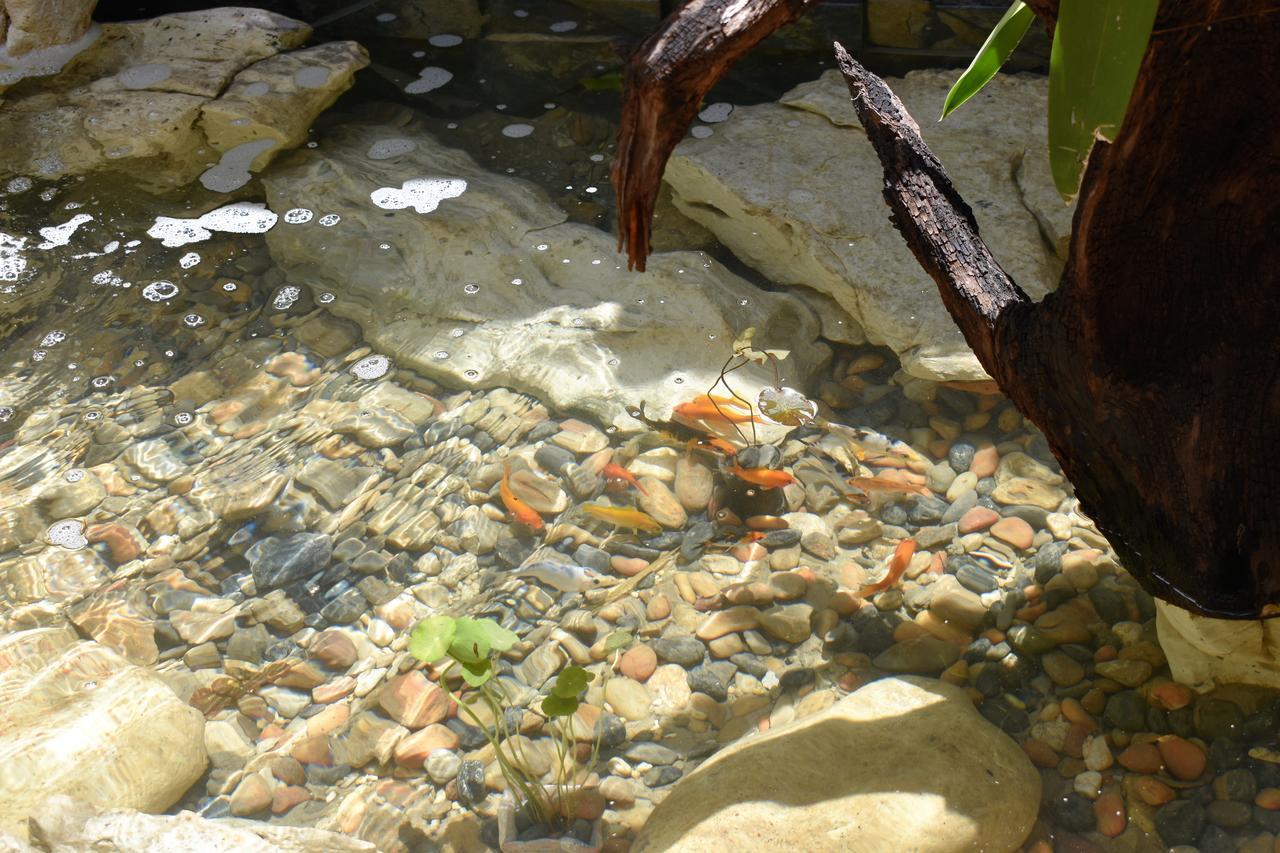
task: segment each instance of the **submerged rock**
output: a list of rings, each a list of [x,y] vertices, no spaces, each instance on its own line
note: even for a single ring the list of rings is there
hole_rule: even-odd
[[[924,678],[902,677],[876,681],[821,712],[758,737],[744,739],[723,750],[679,782],[650,817],[632,849],[638,851],[783,850],[802,839],[805,850],[904,850],[925,851],[1012,850],[1024,840],[1036,819],[1041,782],[1038,773],[1017,744],[981,717],[961,689]]]
[[[160,812],[176,802],[205,770],[204,719],[198,711],[182,702],[155,673],[129,663],[99,643],[79,641],[71,630],[44,628],[19,632],[0,639],[0,830],[25,836],[25,821],[51,795],[67,794],[101,808],[134,808]]]
[[[892,226],[881,195],[882,169],[856,118],[840,73],[831,70],[818,80],[793,89],[781,101],[738,109],[706,139],[689,139],[678,147],[665,172],[677,209],[709,229],[739,257],[775,281],[813,289],[834,300],[850,327],[897,351],[907,374],[933,380],[987,378],[942,303],[936,288]],[[973,210],[984,237],[998,260],[1024,290],[1037,299],[1055,287],[1070,228],[1070,209],[1060,201],[1051,181],[1044,144],[1047,86],[1045,78],[997,76],[980,97],[941,123],[933,121],[955,76],[949,71],[918,71],[888,82],[920,124],[924,136]]]
[[[713,383],[737,333],[754,326],[758,345],[787,347],[793,353],[783,364],[786,380],[801,386],[827,356],[813,311],[790,295],[760,291],[705,256],[691,252],[654,255],[645,274],[627,272],[610,233],[565,221],[567,215],[529,183],[483,170],[466,153],[445,147],[406,118],[401,125],[348,124],[333,134],[319,151],[298,152],[263,178],[272,210],[300,208],[339,213],[340,228],[280,224],[266,235],[273,257],[291,280],[328,288],[337,295],[328,310],[359,322],[377,351],[431,378],[466,387],[505,386],[529,393],[555,408],[582,412],[621,426],[637,426],[622,409],[642,401],[656,418]],[[748,398],[773,377],[771,371],[735,372],[735,388]],[[377,146],[389,140],[413,142],[390,157]]]

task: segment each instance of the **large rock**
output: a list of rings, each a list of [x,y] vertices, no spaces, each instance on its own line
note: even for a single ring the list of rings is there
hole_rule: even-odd
[[[837,71],[830,71],[818,80],[795,88],[779,102],[737,109],[706,139],[688,139],[678,147],[665,172],[679,210],[706,227],[743,260],[777,282],[808,287],[832,298],[868,340],[897,350],[907,373],[927,379],[980,379],[986,376],[941,302],[934,282],[923,272],[892,225],[882,195],[882,168],[855,117],[846,86]],[[1043,78],[997,76],[979,96],[939,124],[936,119],[955,72],[921,71],[888,82],[919,123],[926,139],[974,211],[982,233],[997,258],[1024,290],[1038,300],[1056,285],[1070,228],[1070,211],[1056,195],[1048,169],[1046,143],[1047,84]]]
[[[1156,599],[1157,628],[1160,645],[1166,656],[1174,679],[1204,692],[1225,684],[1253,684],[1275,689],[1280,687],[1280,619],[1228,620],[1203,617],[1165,601]]]
[[[796,849],[797,842],[806,851],[950,853],[961,851],[996,853],[1017,849],[1032,828],[1039,806],[1040,776],[1017,744],[980,716],[962,689],[934,680],[909,676],[883,679],[860,689],[826,710],[759,737],[746,738],[721,751],[680,782],[650,816],[633,849],[638,853],[735,850],[780,851]]]
[[[44,849],[62,851],[94,851],[98,853],[137,853],[141,851],[205,851],[220,853],[372,853],[376,848],[372,843],[338,833],[308,827],[275,825],[264,821],[231,818],[207,819],[185,810],[176,815],[156,816],[129,810],[118,810],[97,814],[83,803],[59,796],[44,805],[32,818],[31,835]]]
[[[26,56],[33,52],[75,42],[87,32],[91,24],[91,15],[97,0],[5,0],[0,6],[0,53],[12,57]]]
[[[61,55],[52,60],[0,56],[0,91],[22,80],[0,105],[0,177],[27,175],[49,179],[101,170],[126,171],[145,188],[160,189],[182,185],[211,170],[216,178],[205,182],[208,188],[227,192],[249,180],[248,169],[260,169],[277,152],[301,142],[314,119],[350,86],[355,71],[367,65],[367,54],[354,42],[338,42],[291,53],[280,52],[301,45],[312,32],[304,23],[265,11],[230,7],[162,16],[138,22],[107,24],[71,58]]]
[[[100,809],[130,808],[159,812],[173,805],[202,774],[208,761],[204,744],[204,719],[198,711],[182,702],[155,673],[126,661],[99,643],[80,641],[70,628],[37,628],[0,637],[0,831],[26,837],[26,820],[49,797],[64,793]]]
[[[270,208],[279,212],[300,209],[342,217],[335,227],[290,223],[288,215],[266,235],[272,256],[291,281],[336,294],[328,309],[363,325],[366,340],[381,353],[428,376],[466,387],[506,386],[531,394],[557,408],[582,412],[625,427],[637,425],[623,414],[623,404],[647,401],[650,415],[661,416],[674,403],[705,391],[714,381],[737,333],[754,326],[757,343],[792,350],[782,367],[789,383],[802,384],[827,355],[812,311],[789,295],[760,291],[701,253],[672,253],[654,256],[645,274],[628,273],[611,234],[566,220],[566,214],[529,183],[483,170],[464,152],[445,147],[406,118],[401,124],[347,124],[327,138],[320,150],[296,152],[263,175]],[[733,374],[735,388],[747,396],[773,378],[771,372],[743,370]]]

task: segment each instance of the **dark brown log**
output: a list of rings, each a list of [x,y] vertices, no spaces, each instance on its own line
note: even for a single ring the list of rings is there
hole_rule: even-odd
[[[1273,614],[1280,599],[1280,323],[1280,55],[1280,20],[1273,3],[1203,0],[1163,6],[1117,142],[1095,146],[1086,171],[1073,224],[1070,258],[1059,289],[1038,305],[1030,305],[984,250],[972,219],[905,113],[882,82],[844,55],[841,60],[857,110],[886,170],[886,198],[913,253],[938,284],[943,300],[986,368],[1023,413],[1040,427],[1082,502],[1131,572],[1149,591],[1201,614],[1241,619]]]
[[[819,0],[690,0],[658,28],[629,58],[624,77],[624,105],[612,175],[618,204],[619,248],[627,251],[629,268],[644,270],[646,258],[651,253],[650,235],[653,210],[667,160],[676,145],[684,137],[705,96],[738,59],[766,37],[797,18]]]

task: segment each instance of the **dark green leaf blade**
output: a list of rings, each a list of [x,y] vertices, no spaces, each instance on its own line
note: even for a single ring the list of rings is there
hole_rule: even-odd
[[[461,662],[461,669],[463,680],[472,687],[479,687],[489,680],[493,675],[492,663],[489,658],[474,662]]]
[[[455,631],[455,620],[447,616],[435,616],[420,621],[413,630],[410,637],[409,650],[418,659],[428,663],[434,663],[446,655],[453,640]]]
[[[993,29],[966,70],[951,88],[944,103],[940,120],[944,119],[953,111],[983,88],[1004,64],[1022,39],[1034,18],[1034,12],[1020,0],[1015,0]]]
[[[550,695],[544,699],[541,705],[544,714],[550,718],[569,716],[576,712],[580,703],[576,697],[570,698],[554,695]]]
[[[1121,126],[1151,32],[1159,0],[1064,0],[1060,6],[1051,52],[1048,115],[1050,167],[1057,187],[1065,199],[1077,193],[1081,175],[1096,136],[1114,141]]]
[[[576,698],[594,678],[593,674],[578,666],[568,666],[559,673],[552,689],[552,695],[564,698]]]

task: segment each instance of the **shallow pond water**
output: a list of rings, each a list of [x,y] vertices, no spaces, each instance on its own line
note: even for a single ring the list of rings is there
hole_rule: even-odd
[[[459,717],[407,649],[412,625],[435,614],[491,617],[520,636],[499,669],[528,761],[550,767],[552,739],[534,708],[569,662],[598,675],[580,722],[603,742],[584,817],[602,817],[607,850],[625,850],[672,789],[715,751],[824,712],[862,686],[895,672],[941,677],[1022,748],[1042,779],[1031,849],[1157,848],[1154,836],[1207,849],[1260,849],[1277,825],[1275,733],[1273,697],[1256,691],[1203,700],[1171,682],[1154,631],[1154,608],[1077,505],[1042,439],[988,383],[934,383],[909,377],[889,349],[825,340],[815,311],[757,273],[664,198],[658,208],[655,273],[631,276],[614,248],[610,167],[620,100],[618,52],[645,31],[644,15],[587,14],[579,4],[496,4],[483,36],[423,32],[372,3],[320,24],[315,39],[359,38],[372,61],[301,145],[243,186],[154,191],[136,176],[8,177],[0,188],[0,578],[6,629],[45,638],[0,649],[12,673],[32,675],[78,638],[96,640],[93,655],[64,658],[44,687],[0,679],[0,696],[39,704],[116,683],[125,662],[152,674],[198,712],[203,729],[157,713],[148,736],[197,776],[166,801],[201,813],[334,829],[391,850],[494,846],[500,776],[480,730]],[[738,106],[770,100],[831,66],[825,55],[794,51],[755,59],[713,93],[690,136],[710,140]],[[749,327],[785,358],[742,366],[733,345]],[[133,791],[166,774],[155,756],[103,784]],[[756,419],[762,390],[776,419],[812,404],[819,418],[795,429]],[[116,720],[144,713],[151,694],[137,687],[114,698]],[[1025,812],[1027,792],[977,791]],[[641,401],[656,427],[627,415]]]

